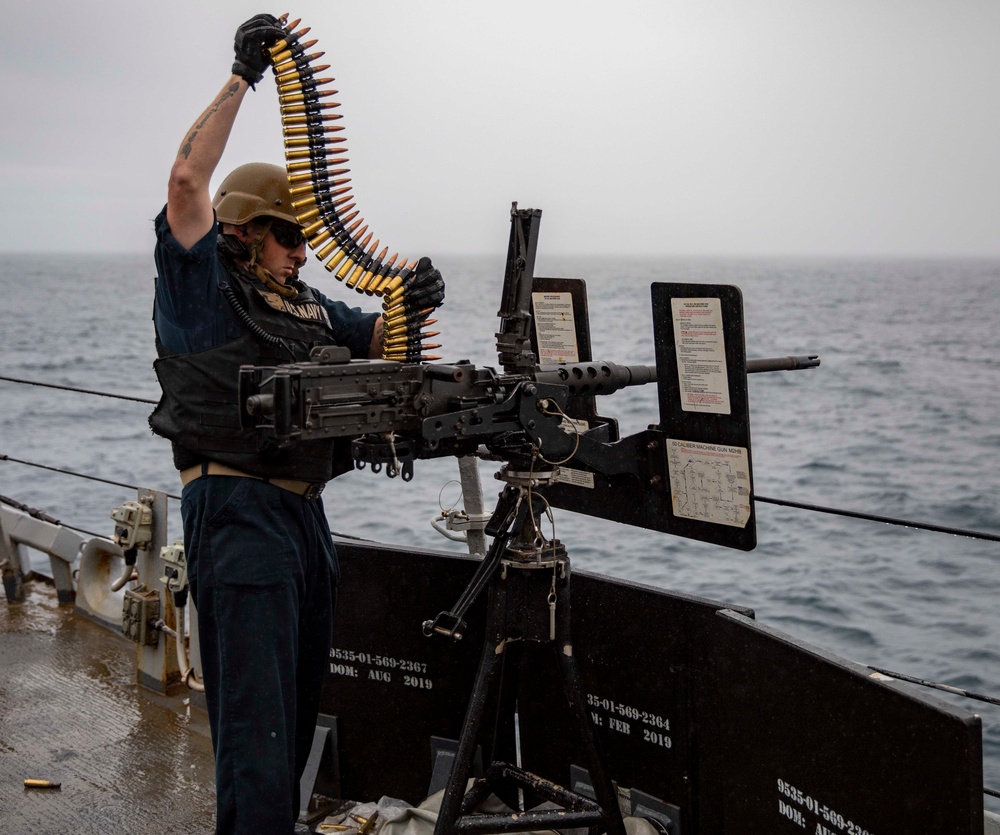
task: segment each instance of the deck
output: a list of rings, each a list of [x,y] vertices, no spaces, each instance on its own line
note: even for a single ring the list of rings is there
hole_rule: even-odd
[[[135,683],[134,645],[75,613],[72,606],[58,606],[55,588],[40,581],[28,585],[23,604],[9,604],[0,597],[0,832],[21,835],[33,833],[186,833],[214,831],[214,767],[207,716],[185,697],[159,697]],[[29,777],[61,783],[59,789],[26,789],[23,781]]]

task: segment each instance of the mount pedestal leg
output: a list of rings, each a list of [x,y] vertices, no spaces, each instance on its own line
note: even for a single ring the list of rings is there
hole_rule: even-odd
[[[454,762],[435,829],[435,835],[451,835],[455,833],[502,833],[544,828],[598,827],[613,835],[626,835],[615,791],[601,759],[594,730],[586,711],[583,692],[571,642],[569,560],[563,555],[544,566],[538,561],[504,560],[501,573],[492,579],[484,648]],[[556,653],[566,698],[574,720],[598,802],[565,789],[510,764],[494,761],[467,794],[465,788],[469,778],[478,735],[489,706],[499,704],[502,711],[511,708],[510,700],[497,699],[503,673],[503,661],[513,642],[528,641],[550,644]],[[513,786],[561,806],[558,810],[516,812],[508,815],[474,815],[471,811],[490,794]],[[518,669],[509,669],[510,675],[517,677]]]

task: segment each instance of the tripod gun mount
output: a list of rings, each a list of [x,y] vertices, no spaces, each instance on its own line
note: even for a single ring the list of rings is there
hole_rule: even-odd
[[[496,344],[502,371],[461,361],[449,364],[407,364],[384,360],[351,360],[346,349],[331,346],[314,349],[309,362],[267,367],[244,366],[240,372],[241,426],[281,446],[316,439],[349,438],[356,465],[411,480],[415,460],[486,452],[504,463],[497,477],[506,484],[485,531],[493,543],[454,607],[423,623],[424,634],[460,639],[466,631],[465,614],[484,589],[490,588],[484,649],[435,833],[520,831],[541,827],[590,826],[625,835],[612,778],[604,770],[596,732],[587,714],[570,632],[570,558],[562,542],[544,535],[540,520],[555,507],[743,550],[756,547],[746,374],[818,367],[815,355],[746,360],[741,294],[731,285],[652,284],[655,367],[592,360],[585,284],[581,280],[534,277],[534,265],[541,211],[514,206]],[[513,728],[514,696],[521,653],[527,644],[547,645],[553,651],[595,795],[586,798],[496,758],[468,794],[464,793],[486,714],[496,712],[498,728]],[[622,439],[616,420],[598,415],[595,397],[650,382],[657,384],[659,422]],[[556,803],[558,811],[523,810],[510,815],[471,814],[491,790],[516,808],[518,793]],[[498,731],[493,752],[509,753]]]

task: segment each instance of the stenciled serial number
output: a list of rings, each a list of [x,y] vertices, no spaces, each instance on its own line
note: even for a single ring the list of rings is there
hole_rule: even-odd
[[[666,731],[670,730],[669,721],[666,717],[606,698],[599,697],[591,693],[587,693],[587,702],[589,707],[598,709],[616,716],[640,722],[649,726]]]
[[[335,662],[345,662],[353,664],[360,664],[408,673],[426,674],[428,670],[427,663],[364,652],[335,647],[330,649],[330,658]]]
[[[788,799],[789,803],[779,797],[778,806],[778,813],[804,828],[808,825],[800,806],[822,820],[815,823],[814,835],[874,835],[870,831],[852,821],[833,809],[787,782],[779,778],[777,784],[779,794]]]

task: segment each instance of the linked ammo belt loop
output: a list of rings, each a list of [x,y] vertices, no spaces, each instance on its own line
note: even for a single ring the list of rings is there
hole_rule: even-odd
[[[180,471],[180,477],[183,487],[203,475],[217,475],[248,478],[265,482],[301,496],[307,500],[312,501],[319,497],[325,486],[324,482],[312,483],[300,480],[275,478],[267,478],[247,473],[220,463],[209,461],[188,468]]]

